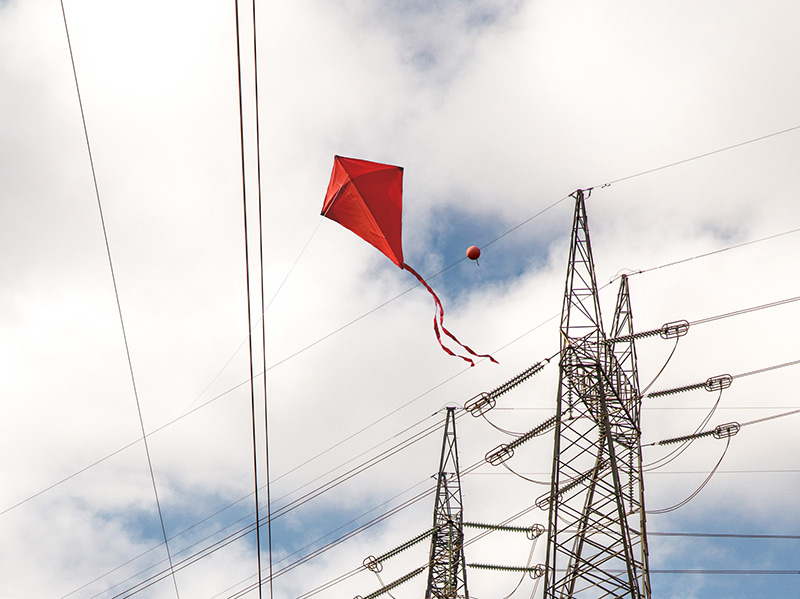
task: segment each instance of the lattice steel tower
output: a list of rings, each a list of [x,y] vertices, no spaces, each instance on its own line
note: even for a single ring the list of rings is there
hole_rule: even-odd
[[[550,599],[650,598],[640,438],[640,398],[627,277],[622,277],[616,308],[609,337],[603,331],[583,191],[574,192],[575,210],[561,322],[561,354],[551,491],[537,501],[539,507],[550,510],[544,597]]]
[[[447,411],[437,484],[433,521],[433,531],[430,552],[428,582],[425,598],[460,598],[469,599],[466,577],[466,565],[463,550],[463,510],[457,450],[454,407],[448,407]]]

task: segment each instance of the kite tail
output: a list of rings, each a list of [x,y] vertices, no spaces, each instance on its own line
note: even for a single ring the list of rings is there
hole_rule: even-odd
[[[433,326],[438,341],[443,350],[450,355],[461,358],[472,366],[476,363],[471,358],[455,353],[444,345],[441,336],[440,329],[447,336],[473,356],[483,358],[487,358],[496,363],[498,362],[491,356],[487,354],[478,354],[468,346],[462,343],[445,327],[443,322],[444,316],[444,311],[442,303],[436,294],[423,278],[411,267],[404,263],[403,268],[413,274],[432,296],[436,305],[437,311],[434,317]]]

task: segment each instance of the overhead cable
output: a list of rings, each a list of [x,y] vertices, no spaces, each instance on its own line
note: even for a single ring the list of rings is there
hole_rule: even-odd
[[[63,0],[60,0],[61,9],[79,106],[81,118],[93,183],[101,224],[109,267],[127,360],[130,373],[130,377],[144,445],[160,526],[172,577],[176,597],[180,598],[177,581],[172,570],[172,559],[157,487],[140,403],[123,315],[116,277],[102,205],[84,109],[82,100],[66,14]]]
[[[646,175],[707,157],[774,137],[798,130],[800,130],[800,125],[798,125],[765,135],[704,153],[688,158],[643,171],[616,179],[600,185],[595,186],[595,188],[601,188],[608,187],[617,183]]]

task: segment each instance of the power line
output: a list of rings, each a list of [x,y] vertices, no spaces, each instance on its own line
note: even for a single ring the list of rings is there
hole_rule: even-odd
[[[748,470],[740,469],[735,470],[717,470],[717,474],[796,474],[800,473],[800,469],[752,469]],[[656,475],[675,475],[698,474],[707,474],[707,471],[690,471],[656,470],[645,473],[649,476]],[[474,473],[479,476],[508,476],[512,473],[509,473],[500,471],[496,472],[488,472]],[[534,476],[546,476],[550,472],[527,472],[523,474]]]
[[[743,247],[773,239],[800,231],[800,227],[791,230],[749,241],[733,245],[723,248],[689,257],[668,263],[653,267],[627,273],[629,277],[685,263],[691,261],[711,256],[722,253],[726,251]]]
[[[761,310],[783,305],[800,300],[800,296],[789,298],[769,303],[722,314],[692,321],[689,322],[689,325],[695,325],[702,324],[735,316],[741,315]]]
[[[689,574],[712,575],[799,575],[800,571],[792,570],[741,570],[719,569],[649,569],[650,574]]]
[[[740,424],[740,427],[751,425],[768,421],[792,415],[800,413],[800,409],[796,409],[798,410],[794,410],[779,414],[773,415],[759,419],[754,420],[743,423]]]
[[[800,125],[792,127],[728,146],[674,162],[619,178],[600,185],[595,186],[595,188],[601,188],[610,186],[617,183],[639,177],[676,166],[697,160],[750,144],[794,131],[800,129]]]
[[[416,433],[407,439],[400,442],[391,448],[364,462],[313,490],[299,498],[292,501],[278,508],[270,517],[275,518],[283,516],[342,483],[348,480],[397,453],[437,431],[440,427],[439,423],[436,424]],[[210,547],[212,553],[239,539],[242,535],[250,534],[256,525],[252,523],[244,527],[200,550],[195,556],[209,552]],[[195,546],[205,540],[210,539],[224,530],[252,516],[254,512],[249,513],[235,522],[222,529],[215,532],[194,544],[191,546]],[[192,559],[192,555],[180,562],[177,569],[181,569],[187,566],[186,561]],[[278,499],[278,501],[285,498],[294,493],[299,489],[296,490]],[[239,503],[248,497],[254,494],[250,494],[233,503]],[[463,411],[455,417],[459,418],[465,414]],[[216,512],[212,516],[224,511],[227,507]],[[102,578],[111,572],[108,572],[93,582]],[[182,534],[190,529],[186,529],[177,535]],[[178,553],[186,552],[187,548]],[[162,576],[163,572],[155,576]],[[115,568],[112,572],[119,568]]]
[[[247,208],[246,162],[245,155],[243,92],[241,55],[241,43],[239,9],[238,0],[234,0],[238,89],[241,174],[244,238],[246,293],[246,301],[248,332],[250,397],[251,401],[252,449],[255,508],[256,549],[259,599],[262,595],[260,525],[259,510],[257,442],[255,396],[254,377],[254,358],[252,334],[251,292],[250,277],[249,244]]]
[[[465,368],[403,404],[394,409],[382,417],[320,453],[315,458],[320,456],[370,428],[470,370]],[[114,456],[131,447],[144,438],[140,438],[90,464],[70,475],[35,493],[0,512],[0,516],[20,506]],[[692,321],[689,325],[696,325],[783,305],[800,300],[799,296],[781,300],[774,302]],[[210,399],[197,407],[153,430],[151,435],[161,431],[189,415],[205,407],[250,382],[245,380]],[[514,343],[557,317],[557,314],[542,322],[513,340],[501,346],[491,353],[498,353]],[[741,377],[758,374],[786,366],[795,365],[799,361],[793,361],[737,375]],[[268,371],[283,362],[287,358],[267,368]],[[677,408],[651,408],[644,409],[679,409]],[[536,409],[534,408],[513,408],[517,409]],[[699,408],[680,408],[684,409],[701,409]],[[260,376],[265,373],[260,373],[255,376]],[[500,409],[513,409],[511,408],[496,408]],[[657,329],[654,334],[661,330]]]
[[[162,511],[161,507],[141,408],[124,321],[119,293],[102,205],[94,162],[82,100],[66,14],[63,0],[60,0],[61,9],[79,106],[81,118],[96,199],[99,213],[106,251],[126,355],[144,446],[163,539],[170,567],[170,572],[176,596],[180,599],[178,587],[173,567],[171,554]]]
[[[324,545],[312,552],[274,572],[273,577],[277,577],[288,572],[388,518],[433,493],[435,489],[429,488],[354,529]],[[182,560],[176,565],[176,570],[181,570],[218,551],[249,534],[253,531],[255,524],[251,523]],[[161,571],[114,596],[114,599],[122,597],[129,597],[163,580],[167,571]],[[464,476],[481,467],[485,462],[480,460],[462,472]],[[287,506],[276,511],[272,517],[276,518],[299,506],[295,505],[283,511]],[[256,586],[252,585],[240,592],[255,590]],[[363,567],[356,570],[360,571]]]
[[[269,597],[273,598],[272,570],[273,566],[272,543],[272,515],[270,473],[269,431],[268,408],[266,348],[266,321],[265,317],[266,309],[265,303],[264,252],[263,234],[262,193],[261,148],[258,82],[258,61],[256,1],[252,0],[253,57],[254,101],[256,144],[259,248],[260,282],[261,312],[262,368],[263,374],[262,378],[264,403],[265,467],[267,515],[268,572],[269,580]],[[259,586],[259,597],[261,597],[261,586]],[[261,548],[259,542],[258,547],[259,555]]]
[[[353,530],[323,546],[313,552],[277,571],[274,576],[278,576],[291,570],[297,567],[350,538],[361,531],[388,517],[398,511],[391,511],[383,514],[377,518],[364,525],[358,530]],[[252,531],[252,525],[244,528],[194,555],[189,557],[186,564],[182,562],[179,568],[182,568],[195,562],[205,556],[217,551],[227,545]],[[338,578],[334,581],[307,593],[301,597],[309,597],[355,574],[363,569],[360,567]],[[432,488],[406,501],[400,509],[404,509],[432,492]],[[135,592],[141,590],[163,578],[163,573],[145,581],[145,587],[139,588]],[[468,468],[464,473],[465,475],[474,473],[475,469],[485,462],[481,461]],[[255,590],[255,586],[252,585],[237,592],[233,597],[239,597],[250,590]],[[522,513],[526,513],[537,506],[534,505]],[[713,533],[697,533],[698,535],[703,534],[715,534]],[[682,533],[674,533],[675,537]],[[726,471],[718,471],[719,474]],[[785,538],[792,538],[790,535]],[[746,538],[743,534],[741,538]]]
[[[755,534],[737,533],[717,533],[689,532],[656,532],[648,531],[648,536],[681,537],[704,538],[719,538],[742,539],[769,539],[792,540],[800,540],[800,535]]]

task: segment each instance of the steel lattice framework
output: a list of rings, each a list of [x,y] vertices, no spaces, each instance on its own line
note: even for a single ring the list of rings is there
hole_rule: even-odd
[[[437,483],[433,520],[433,531],[430,552],[428,581],[425,599],[439,598],[469,598],[466,577],[466,565],[463,550],[463,508],[457,450],[454,407],[448,406]]]
[[[633,338],[614,344],[607,340],[633,335],[632,318],[627,277],[622,277],[610,336],[606,337],[602,323],[583,191],[574,192],[575,210],[561,322],[561,353],[551,491],[538,499],[537,506],[550,511],[544,598],[552,599],[650,598],[640,439],[640,399],[635,348]]]

